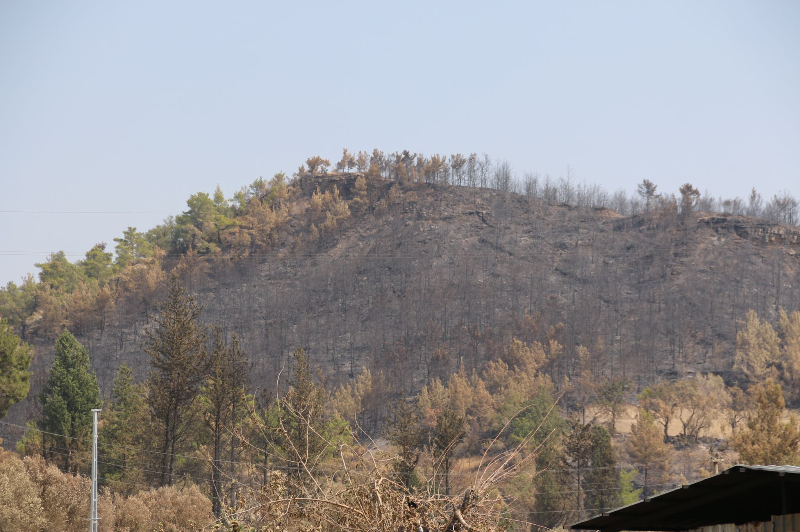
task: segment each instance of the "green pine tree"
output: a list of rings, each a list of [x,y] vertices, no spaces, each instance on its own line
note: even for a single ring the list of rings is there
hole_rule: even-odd
[[[105,251],[106,245],[104,242],[96,245],[86,252],[84,260],[78,262],[78,266],[82,269],[83,273],[86,278],[96,282],[102,287],[109,280],[114,273],[113,262],[113,254]]]
[[[585,476],[591,462],[593,455],[593,451],[592,424],[584,424],[579,421],[573,421],[568,424],[569,429],[565,432],[562,443],[565,463],[573,469],[574,476],[576,484],[576,509],[581,518],[584,506],[583,494],[586,489],[585,485]]]
[[[305,352],[302,348],[297,348],[293,353],[292,375],[289,382],[289,388],[283,399],[281,414],[285,431],[283,445],[286,451],[289,470],[300,476],[303,464],[317,461],[326,451],[326,443],[323,437],[323,423],[324,389],[317,384]]]
[[[19,326],[21,341],[27,341],[26,335],[28,324],[37,306],[36,297],[37,285],[32,275],[28,274],[20,285],[10,282],[4,287],[0,288],[0,316],[6,317],[11,325]]]
[[[564,458],[558,442],[565,428],[565,422],[553,408],[555,401],[547,388],[543,386],[537,390],[536,394],[524,404],[527,408],[519,413],[512,421],[509,428],[508,444],[515,446],[523,442],[529,434],[533,433],[524,452],[536,452],[536,472],[532,490],[535,494],[533,511],[528,520],[551,527],[564,517],[569,509],[574,508],[574,503],[563,496],[564,486],[570,484],[569,472],[559,470]]]
[[[87,440],[91,432],[92,417],[91,410],[100,406],[100,392],[96,377],[91,368],[87,351],[68,330],[58,337],[55,346],[55,358],[49,378],[39,398],[43,410],[42,431],[46,433],[45,452],[52,456],[61,456],[64,468],[68,470],[77,466],[75,458],[87,448]]]
[[[31,358],[31,350],[29,346],[21,341],[9,325],[7,319],[0,319],[0,420],[6,415],[11,405],[25,398],[29,391],[31,374],[29,370]]]
[[[662,483],[669,478],[669,465],[671,458],[671,446],[663,441],[663,435],[656,424],[653,418],[648,412],[641,410],[637,421],[631,428],[631,435],[625,443],[630,460],[639,466],[643,472],[644,482],[644,496],[649,497],[654,491],[651,485]]]
[[[123,238],[115,238],[116,265],[119,269],[123,268],[137,260],[152,255],[153,251],[153,247],[146,239],[144,234],[137,231],[135,227],[129,227],[123,233]]]
[[[160,311],[154,318],[156,327],[146,331],[147,337],[142,348],[150,357],[151,370],[148,381],[148,402],[155,418],[160,422],[161,444],[160,485],[171,485],[174,479],[175,454],[180,450],[180,444],[187,435],[187,428],[190,423],[192,408],[209,370],[209,358],[206,347],[207,334],[206,329],[199,321],[201,309],[193,297],[189,296],[177,277],[173,274],[167,297],[160,305]]]
[[[590,436],[591,442],[591,466],[586,475],[586,507],[594,509],[592,513],[600,513],[620,506],[620,478],[617,466],[616,454],[611,443],[611,437],[607,429],[600,425],[593,425]]]
[[[52,290],[59,294],[71,293],[78,287],[80,283],[85,281],[85,277],[82,269],[78,266],[69,262],[64,251],[60,251],[56,253],[52,253],[45,263],[36,263],[35,266],[41,269],[39,276],[41,283],[49,285]]]
[[[135,383],[132,370],[127,365],[121,365],[112,384],[111,401],[104,409],[100,433],[100,451],[107,459],[100,466],[100,472],[104,483],[108,482],[114,491],[125,493],[134,493],[145,485],[145,470],[149,468],[148,461],[152,459],[152,454],[141,453],[138,449],[151,448],[157,445],[153,438],[150,415],[146,401],[147,394],[145,385]]]
[[[638,469],[620,469],[619,474],[619,483],[620,487],[619,496],[619,505],[624,506],[632,504],[639,501],[640,496],[643,490],[641,488],[635,489],[634,480],[639,474]]]
[[[419,413],[416,403],[407,401],[402,393],[394,408],[394,422],[388,433],[388,440],[397,447],[398,457],[394,465],[394,470],[398,480],[409,490],[419,482],[415,473],[416,466],[419,460],[424,434],[419,422]]]

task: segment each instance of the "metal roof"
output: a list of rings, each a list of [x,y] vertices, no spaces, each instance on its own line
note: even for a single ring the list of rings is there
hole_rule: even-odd
[[[759,466],[737,465],[716,475],[572,525],[568,528],[575,530],[599,530],[604,532],[635,531],[683,531],[706,526],[731,523],[739,524],[757,521],[769,521],[773,515],[800,513],[800,467],[788,466]]]

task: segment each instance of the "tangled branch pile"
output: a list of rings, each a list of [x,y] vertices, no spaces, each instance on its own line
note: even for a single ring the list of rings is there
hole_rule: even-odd
[[[499,436],[489,442],[468,488],[449,496],[441,492],[440,460],[434,462],[434,474],[429,478],[422,478],[412,490],[399,478],[396,465],[400,459],[371,440],[360,444],[354,437],[349,443],[339,443],[337,452],[340,465],[334,470],[318,471],[322,452],[315,452],[323,438],[301,412],[284,402],[285,414],[273,427],[261,426],[265,437],[280,438],[296,442],[291,446],[293,455],[285,472],[272,473],[264,489],[251,498],[243,509],[229,515],[229,519],[244,523],[270,523],[261,530],[273,532],[278,530],[307,531],[330,530],[353,531],[466,531],[485,532],[511,529],[515,521],[508,513],[509,500],[503,494],[503,483],[522,472],[534,469],[537,454],[548,443],[549,435],[545,436],[537,447],[526,451],[542,425],[536,426],[516,447],[500,450]],[[299,428],[304,437],[300,446],[291,434]],[[327,445],[333,445],[332,441],[324,440]]]

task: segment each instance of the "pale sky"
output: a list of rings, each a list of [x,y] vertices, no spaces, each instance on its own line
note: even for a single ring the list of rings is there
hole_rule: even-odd
[[[577,179],[631,191],[645,177],[672,193],[685,181],[718,195],[744,197],[754,185],[766,198],[785,188],[800,196],[800,1],[725,1],[379,2],[92,2],[0,0],[0,212],[0,224],[0,283],[18,280],[51,252],[65,249],[74,261],[98,241],[112,242],[129,225],[146,231],[168,215],[182,212],[189,194],[221,186],[227,195],[260,176],[292,171],[312,154],[338,159],[342,148],[451,154],[477,152],[508,160],[516,170],[562,175],[570,164]],[[105,214],[60,214],[53,211],[79,211]]]

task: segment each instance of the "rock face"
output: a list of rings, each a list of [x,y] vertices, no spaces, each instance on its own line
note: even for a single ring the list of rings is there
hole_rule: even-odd
[[[239,335],[253,365],[251,380],[254,387],[273,389],[278,381],[285,382],[288,354],[302,345],[330,385],[346,381],[366,367],[384,373],[393,390],[414,391],[430,378],[445,376],[463,366],[467,371],[480,370],[487,361],[501,356],[513,336],[529,342],[557,340],[564,348],[553,354],[545,369],[558,385],[578,371],[577,346],[589,348],[591,371],[611,377],[626,376],[641,384],[663,377],[704,371],[727,372],[731,367],[737,325],[750,308],[772,320],[777,308],[800,309],[797,248],[800,244],[799,229],[739,217],[701,216],[683,221],[668,213],[622,217],[606,209],[585,209],[527,201],[521,196],[482,189],[381,182],[370,185],[370,209],[355,215],[318,241],[299,245],[306,229],[302,204],[292,209],[292,219],[275,250],[189,276],[183,280],[204,306],[203,318]],[[147,359],[140,347],[149,320],[141,306],[120,303],[117,314],[102,330],[89,331],[79,339],[87,346],[105,394],[121,363],[131,365],[140,379],[147,375]],[[305,179],[296,184],[302,197],[337,187],[345,200],[353,199],[356,174],[342,177]],[[36,351],[35,386],[40,386],[53,359],[50,339],[34,338]]]
[[[699,219],[699,223],[708,225],[713,230],[719,234],[733,233],[743,239],[747,239],[759,244],[782,245],[792,247],[800,246],[800,230],[796,227],[777,224],[740,216],[710,216]]]

